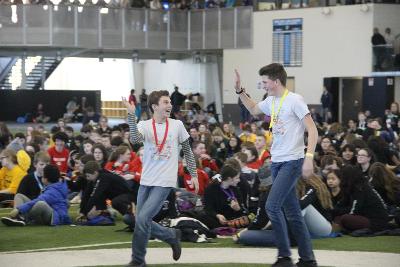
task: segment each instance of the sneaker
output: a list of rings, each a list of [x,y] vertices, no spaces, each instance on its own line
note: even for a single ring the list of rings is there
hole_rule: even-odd
[[[277,261],[270,267],[295,267],[295,266],[292,261],[290,257],[278,257]]]
[[[2,223],[8,226],[24,226],[27,224],[24,221],[17,218],[2,217],[1,220]]]
[[[179,229],[175,229],[176,237],[173,243],[170,244],[173,252],[173,259],[176,261],[178,261],[181,255],[182,250],[181,245],[181,236],[182,234],[180,230]]]
[[[317,262],[314,260],[308,261],[304,261],[301,259],[298,260],[300,261],[296,263],[296,266],[299,267],[318,267]]]

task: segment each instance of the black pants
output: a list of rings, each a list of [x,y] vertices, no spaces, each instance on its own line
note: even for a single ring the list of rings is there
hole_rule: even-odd
[[[10,193],[0,193],[0,202],[6,201],[13,200],[15,195]]]
[[[112,199],[112,207],[117,210],[117,211],[123,215],[127,214],[129,210],[130,208],[131,210],[131,203],[134,202],[134,197],[132,193],[125,193],[127,194],[122,194]]]

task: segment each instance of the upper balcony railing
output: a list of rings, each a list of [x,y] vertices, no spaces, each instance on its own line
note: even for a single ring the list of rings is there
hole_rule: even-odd
[[[373,68],[372,68],[374,72],[399,72],[400,74],[400,52],[399,50],[396,54],[393,44],[386,44],[384,45],[378,45],[372,46],[373,54]]]
[[[168,11],[145,9],[105,8],[94,6],[69,6],[61,5],[57,6],[39,5],[0,5],[0,47],[4,49],[8,47],[14,48],[31,46],[120,50],[143,49],[180,51],[185,50],[200,50],[236,48],[251,48],[253,43],[252,29],[253,19],[253,7],[241,7],[217,9],[209,9],[185,11],[175,10]]]

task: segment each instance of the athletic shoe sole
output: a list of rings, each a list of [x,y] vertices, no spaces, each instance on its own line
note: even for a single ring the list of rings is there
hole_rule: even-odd
[[[6,217],[2,217],[1,220],[2,223],[8,226],[24,226],[26,225],[24,221],[19,220]]]

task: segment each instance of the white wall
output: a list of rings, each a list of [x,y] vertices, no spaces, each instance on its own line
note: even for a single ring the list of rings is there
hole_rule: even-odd
[[[128,96],[131,90],[134,86],[134,82],[133,69],[131,60],[125,59],[104,59],[104,62],[99,62],[97,58],[65,58],[48,79],[45,83],[45,89],[48,90],[54,89],[77,90],[101,90],[101,96],[102,100],[121,100],[121,96]]]
[[[167,60],[167,63],[161,63],[160,60],[145,60],[143,64],[144,69],[143,74],[144,87],[150,92],[154,90],[159,90],[163,89],[172,92],[175,84],[180,88],[180,92],[184,94],[192,92],[198,92],[200,89],[200,64],[193,64],[192,58],[184,60]]]
[[[75,90],[101,90],[102,101],[120,100],[122,96],[128,96],[132,88],[136,88],[136,94],[139,95],[144,87],[148,93],[154,90],[167,90],[172,92],[175,84],[180,87],[180,92],[184,94],[200,92],[205,98],[204,104],[206,105],[214,101],[219,101],[220,97],[215,93],[220,90],[219,86],[217,63],[194,64],[191,58],[183,60],[168,60],[165,65],[158,60],[144,60],[139,63],[133,63],[132,60],[124,59],[104,59],[104,62],[99,62],[97,58],[65,58],[48,79],[45,84],[46,90],[56,89]]]
[[[233,50],[224,50],[223,77],[223,103],[237,103],[237,97],[233,91],[234,77],[234,69],[236,68],[240,71],[243,83],[247,90],[254,99],[260,100],[264,92],[256,89],[259,68],[272,62],[272,19],[303,18],[303,66],[286,68],[288,75],[295,78],[295,92],[302,94],[308,104],[319,104],[324,77],[359,76],[368,76],[371,70],[372,54],[370,46],[370,41],[373,25],[373,13],[371,9],[367,12],[362,12],[359,5],[330,7],[331,11],[329,15],[322,14],[322,8],[314,8],[258,12],[254,12],[254,42],[253,49]]]

